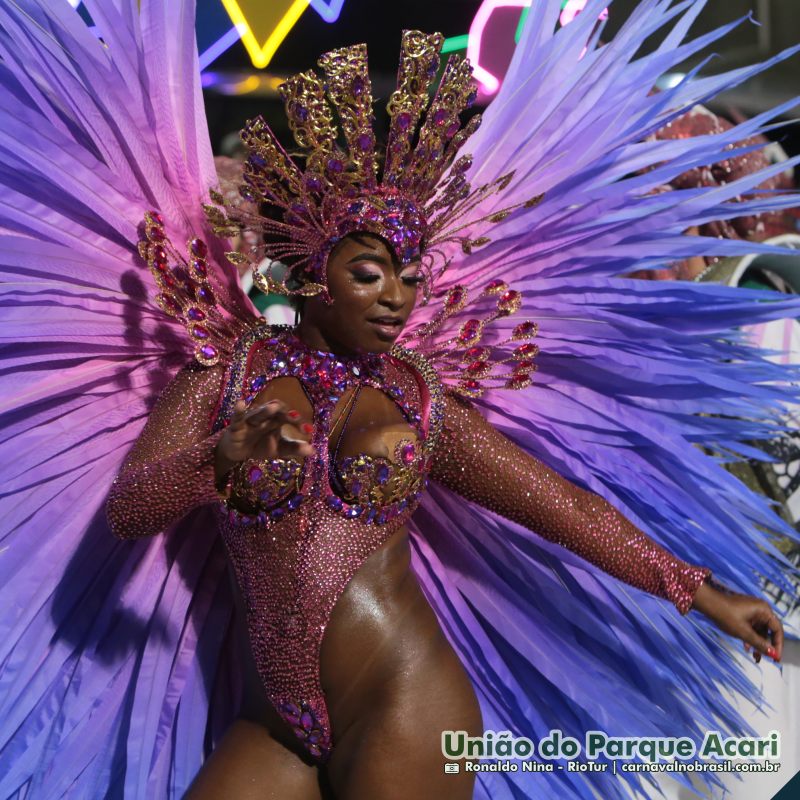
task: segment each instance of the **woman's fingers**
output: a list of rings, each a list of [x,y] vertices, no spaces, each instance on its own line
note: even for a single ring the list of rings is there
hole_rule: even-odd
[[[783,642],[783,630],[781,622],[771,607],[765,601],[759,601],[747,619],[748,627],[743,636],[745,650],[749,652],[752,647],[755,662],[759,662],[763,653],[777,662],[781,659]]]

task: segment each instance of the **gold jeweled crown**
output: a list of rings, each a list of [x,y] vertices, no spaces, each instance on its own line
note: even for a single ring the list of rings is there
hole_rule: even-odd
[[[464,143],[479,128],[480,116],[474,116],[463,128],[458,115],[473,104],[477,95],[468,61],[457,55],[450,56],[437,83],[443,35],[404,30],[397,85],[387,105],[390,127],[382,168],[377,151],[366,45],[361,44],[332,51],[318,59],[325,80],[310,70],[290,78],[280,88],[292,132],[301,152],[302,164],[285,151],[261,116],[249,122],[241,133],[248,152],[240,194],[247,202],[270,205],[277,215],[265,216],[231,204],[218,192],[210,193],[215,204],[203,207],[215,233],[228,237],[248,228],[266,235],[265,255],[289,267],[280,281],[260,272],[249,256],[240,252],[226,254],[236,265],[252,262],[254,283],[263,292],[307,296],[321,293],[327,303],[326,265],[329,253],[341,238],[358,230],[376,233],[389,242],[402,264],[420,258],[424,277],[424,303],[430,298],[432,282],[449,264],[441,245],[456,241],[467,254],[490,240],[485,236],[470,238],[463,232],[481,221],[498,222],[516,207],[535,204],[541,197],[475,220],[467,216],[487,196],[505,188],[514,176],[512,172],[473,190],[465,176],[473,161],[469,155],[456,156]]]

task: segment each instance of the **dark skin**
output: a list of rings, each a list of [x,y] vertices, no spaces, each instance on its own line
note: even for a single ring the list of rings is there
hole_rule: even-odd
[[[469,800],[473,793],[472,773],[444,774],[440,735],[443,730],[465,730],[479,736],[483,729],[477,698],[461,662],[447,641],[410,568],[408,536],[405,526],[367,559],[338,601],[323,639],[320,666],[335,746],[328,764],[320,770],[296,743],[293,735],[266,700],[244,636],[241,649],[247,673],[244,709],[187,793],[189,800],[224,797],[293,800],[404,800],[410,796],[418,800]],[[344,355],[366,352],[388,352],[394,340],[368,320],[387,314],[400,317],[398,336],[418,300],[419,263],[400,265],[389,246],[377,236],[362,234],[345,238],[332,253],[328,265],[328,288],[334,303],[328,307],[320,297],[307,298],[296,334],[311,347]],[[232,421],[217,446],[216,467],[219,477],[245,458],[302,458],[312,453],[308,422],[312,417],[309,402],[295,378],[278,378],[265,387],[249,407],[238,402]],[[757,662],[764,653],[779,661],[783,644],[782,625],[768,604],[759,598],[721,592],[704,583],[694,597],[693,607],[710,618],[723,631],[742,640]],[[344,433],[340,428],[331,438],[331,451],[338,443],[341,457],[361,452],[386,455],[385,433],[411,430],[392,400],[369,386],[360,393]],[[348,391],[333,411],[335,420],[350,398]]]

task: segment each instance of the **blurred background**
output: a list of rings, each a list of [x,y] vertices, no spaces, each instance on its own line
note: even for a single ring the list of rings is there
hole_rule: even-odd
[[[375,96],[383,100],[394,88],[400,33],[405,27],[440,32],[448,39],[446,49],[470,54],[491,77],[500,80],[512,55],[520,25],[532,0],[287,0],[198,0],[198,39],[212,141],[218,153],[226,150],[225,135],[239,130],[247,119],[260,113],[284,133],[277,88],[285,77],[313,66],[318,55],[332,48],[360,42],[368,43]],[[718,46],[718,56],[706,68],[708,74],[766,58],[800,41],[800,18],[797,0],[709,0],[691,32],[696,36],[751,13],[757,24],[746,20]],[[723,97],[711,109],[724,112],[731,105],[748,116],[798,94],[798,60],[792,59]],[[628,17],[637,0],[614,0],[609,7],[604,39],[610,39]],[[800,151],[800,126],[780,133],[784,148],[792,154]],[[566,22],[585,5],[585,0],[563,0],[562,22]],[[497,88],[482,81],[481,101],[488,103]],[[683,65],[688,71],[697,61]]]

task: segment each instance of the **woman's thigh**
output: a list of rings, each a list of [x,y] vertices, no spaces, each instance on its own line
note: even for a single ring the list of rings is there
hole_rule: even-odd
[[[274,739],[263,725],[244,720],[236,720],[204,765],[183,800],[218,800],[225,798],[240,800],[327,800],[328,794],[321,791],[319,769],[303,762],[296,754]]]
[[[399,686],[391,689],[339,737],[334,736],[335,745],[328,767],[328,776],[337,800],[438,800],[472,800],[475,774],[462,771],[457,774],[443,772],[447,760],[442,753],[442,732],[446,730],[465,730],[471,735],[482,735],[482,724],[479,706],[472,686],[462,666],[450,647],[446,645],[440,658],[428,660]]]

